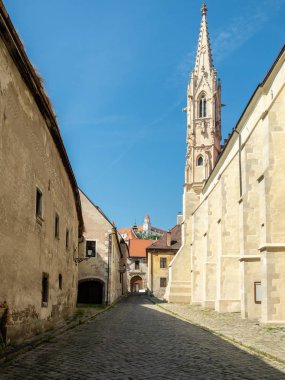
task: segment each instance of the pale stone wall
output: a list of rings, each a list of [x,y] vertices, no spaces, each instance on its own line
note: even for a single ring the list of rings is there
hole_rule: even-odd
[[[193,199],[193,191],[184,193],[184,232],[183,237],[184,245],[171,264],[170,282],[168,289],[172,289],[178,281],[189,281],[191,290],[191,302],[201,304],[206,307],[213,307],[220,312],[240,311],[244,318],[260,319],[264,323],[284,323],[285,319],[285,217],[285,149],[285,49],[275,63],[265,81],[257,89],[236,127],[238,133],[234,132],[202,191],[198,205],[194,207],[195,203],[188,200]],[[262,297],[261,304],[255,301],[255,282],[261,282]],[[171,302],[171,290],[168,297]],[[179,291],[175,299],[179,299]]]
[[[13,62],[5,45],[0,39],[0,190],[0,276],[1,280],[0,295],[0,303],[7,301],[10,313],[8,329],[8,336],[13,342],[22,340],[49,327],[72,313],[76,305],[77,285],[77,268],[73,258],[78,254],[78,219],[73,191],[70,181],[57,148],[44,119],[31,93]],[[42,304],[42,277],[44,271],[49,277],[48,301],[44,308]],[[43,208],[42,219],[36,219],[36,190],[37,186],[42,193]],[[59,214],[59,238],[55,238],[55,213]],[[66,249],[66,229],[69,229],[69,247]],[[59,274],[62,274],[62,289],[59,288]]]
[[[238,134],[233,135],[229,144],[202,192],[201,203],[192,216],[193,224],[192,288],[200,295],[196,297],[198,302],[205,287],[203,276],[209,284],[214,272],[213,268],[209,269],[207,257],[215,257],[216,248],[212,249],[209,240],[214,241],[216,236],[218,246],[216,261],[216,294],[215,309],[222,312],[229,311],[241,311],[243,317],[260,318],[264,323],[285,321],[285,311],[283,307],[283,275],[285,267],[283,262],[284,222],[282,216],[285,212],[282,200],[285,194],[282,184],[284,176],[284,127],[285,105],[284,88],[285,78],[280,82],[285,70],[283,56],[283,67],[276,67],[272,74],[271,84],[264,93],[260,92],[248,107],[247,114],[238,126],[241,137],[241,165],[242,193],[239,192],[239,161]],[[262,305],[255,303],[254,294],[254,283],[262,281]],[[207,217],[209,222],[207,236],[207,242],[203,242],[202,235]],[[209,307],[206,283],[206,293],[200,302]],[[272,243],[279,245],[279,249],[275,248],[270,257],[271,248],[267,245]],[[219,209],[221,213],[216,230],[215,219],[219,218]],[[262,247],[262,261],[260,264],[260,247]],[[272,90],[278,83],[279,89]],[[209,210],[204,212],[207,204]]]
[[[191,210],[194,210],[197,206],[199,202],[199,195],[194,192],[192,188],[191,191],[188,186],[184,185],[183,204],[183,221],[181,226],[182,236],[182,245],[169,265],[169,279],[165,294],[165,299],[170,302],[191,302],[191,255],[192,233],[192,225]]]
[[[275,323],[284,322],[285,318],[285,225],[284,219],[285,211],[285,178],[284,174],[285,166],[285,152],[284,148],[285,140],[285,72],[284,55],[283,53],[282,67],[279,71],[267,90],[267,98],[268,113],[265,118],[264,122],[268,125],[268,147],[266,151],[268,155],[266,162],[268,165],[264,173],[264,191],[266,195],[266,201],[264,206],[264,222],[265,236],[261,244],[261,255],[262,281],[265,285],[263,292],[263,298],[267,299],[267,303],[262,303],[262,321],[265,322]],[[273,97],[271,105],[268,99]]]

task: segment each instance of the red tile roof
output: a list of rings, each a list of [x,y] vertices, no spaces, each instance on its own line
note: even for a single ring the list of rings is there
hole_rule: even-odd
[[[169,247],[167,244],[167,235],[166,233],[159,239],[151,244],[150,245],[147,250],[149,251],[154,250],[174,250],[178,251],[178,250],[181,246],[181,238],[182,240],[181,231],[181,226],[180,224],[175,226],[170,230],[171,236],[171,244]]]
[[[136,238],[133,232],[133,227],[128,227],[124,228],[118,229],[118,231],[121,235],[123,234],[127,234],[127,236],[123,239],[127,240],[134,239]],[[166,233],[166,231],[155,227],[151,226],[151,231],[156,232],[162,235],[165,233]],[[141,225],[142,226],[137,226],[137,231],[141,232],[142,230],[143,232],[143,226]]]
[[[153,243],[153,240],[143,239],[131,239],[129,242],[129,256],[132,257],[146,257],[146,248],[150,246],[151,243]]]

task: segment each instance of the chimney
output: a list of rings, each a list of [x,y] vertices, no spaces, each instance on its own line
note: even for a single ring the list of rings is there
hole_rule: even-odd
[[[166,235],[166,242],[167,246],[171,246],[171,233],[169,230]]]
[[[178,212],[177,217],[177,225],[178,225],[182,224],[183,220],[183,214],[180,212]]]

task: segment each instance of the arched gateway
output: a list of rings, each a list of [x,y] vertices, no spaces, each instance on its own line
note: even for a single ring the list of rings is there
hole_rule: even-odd
[[[131,280],[131,284],[130,289],[131,287],[131,292],[139,292],[139,290],[143,289],[143,281],[141,277],[139,276],[133,276]]]
[[[81,280],[78,285],[78,296],[77,301],[78,303],[89,304],[102,304],[104,301],[104,284],[102,281],[95,279],[90,279],[86,280]]]

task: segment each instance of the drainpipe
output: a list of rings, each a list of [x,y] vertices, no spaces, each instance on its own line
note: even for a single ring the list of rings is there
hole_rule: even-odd
[[[242,196],[242,173],[241,156],[241,136],[240,132],[236,129],[234,129],[234,133],[235,131],[238,135],[239,145],[239,179],[240,195],[240,199]]]
[[[109,292],[110,284],[109,286],[110,278],[110,260],[112,245],[112,240],[111,238],[112,234],[109,234],[109,238],[108,253],[107,273],[107,284],[106,305],[110,304],[109,303]]]
[[[153,293],[153,253],[151,253],[151,293]]]

